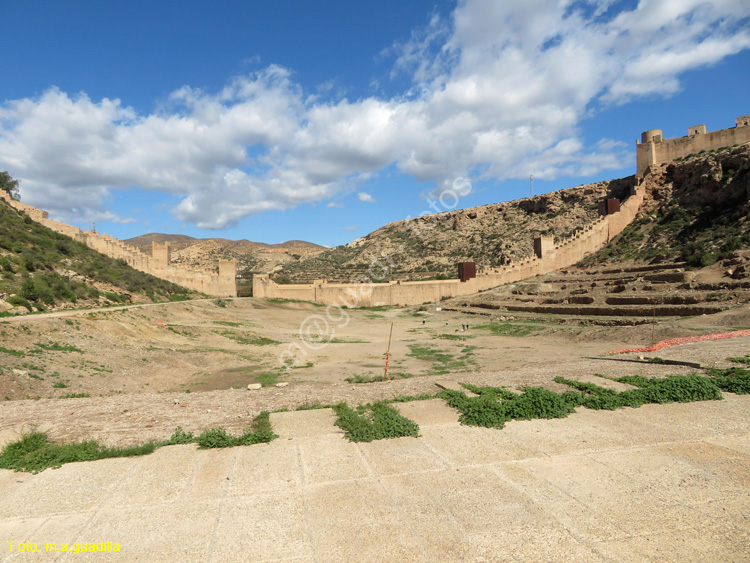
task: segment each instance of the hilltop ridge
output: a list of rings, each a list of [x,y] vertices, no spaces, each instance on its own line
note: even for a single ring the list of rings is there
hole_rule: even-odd
[[[325,247],[307,241],[293,240],[273,244],[250,241],[246,239],[234,240],[223,238],[196,238],[186,235],[176,234],[150,233],[122,241],[127,244],[133,246],[150,255],[153,242],[162,243],[169,242],[172,248],[172,262],[195,267],[212,267],[220,259],[237,259],[238,271],[271,272],[280,268],[283,264],[322,252]]]

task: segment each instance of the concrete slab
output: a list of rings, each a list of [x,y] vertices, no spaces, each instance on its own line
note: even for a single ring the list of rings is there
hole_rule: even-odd
[[[608,429],[594,427],[587,422],[593,413],[596,419],[609,413],[596,413],[586,412],[586,409],[579,409],[579,413],[574,413],[563,419],[555,419],[553,424],[548,420],[516,420],[507,422],[502,432],[514,441],[550,455],[575,454],[624,447],[630,444],[628,437],[618,432],[612,432]]]
[[[409,528],[401,514],[390,504],[388,496],[382,486],[371,480],[332,483],[305,489],[305,500],[308,512],[317,516],[309,519],[308,524],[318,557],[325,561],[425,561],[425,554],[421,544]]]
[[[18,553],[15,549],[7,560],[12,561],[16,560],[23,561],[49,561],[64,557],[66,553],[65,548],[72,552],[79,548],[73,545],[84,528],[91,520],[95,513],[79,513],[34,519],[42,522],[28,535],[16,535],[11,538],[17,541],[29,541],[38,544],[38,551],[31,553]],[[1,530],[0,537],[4,537]]]
[[[440,502],[440,492],[428,487],[420,475],[393,475],[380,480],[393,508],[404,517],[420,544],[425,556],[425,560],[442,561],[457,561],[462,559],[471,560],[477,551],[466,542],[462,530],[455,519]]]
[[[450,407],[441,399],[432,399],[434,400],[415,401],[404,403],[396,403],[392,405],[405,417],[417,423],[420,427],[447,424],[454,424],[458,421],[459,413]]]
[[[181,500],[219,497],[228,492],[233,467],[236,457],[243,450],[236,448],[200,450],[196,452],[197,463],[195,472],[181,495]]]
[[[538,459],[520,462],[536,478],[545,480],[582,504],[585,512],[604,524],[600,539],[619,539],[633,535],[662,532],[677,532],[696,521],[700,514],[679,502],[679,498],[650,481],[633,479],[628,473],[621,472],[621,467],[615,462],[610,466],[588,456],[560,456],[546,459]],[[570,527],[582,536],[589,528],[578,530],[574,520]],[[603,459],[609,459],[615,452],[596,454]],[[617,458],[617,462],[627,461],[626,454]],[[642,452],[638,459],[649,452]],[[631,452],[622,452],[633,456]]]
[[[649,423],[627,415],[628,408],[623,408],[612,411],[601,411],[578,408],[575,417],[578,422],[589,426],[599,432],[615,436],[630,446],[648,445],[662,443],[670,443],[679,441],[684,437],[680,433],[667,427]]]
[[[737,436],[723,436],[706,440],[707,443],[710,443],[736,451],[746,455],[750,456],[750,434],[742,434]]]
[[[29,473],[21,472],[16,472],[8,470],[0,469],[0,503],[2,503],[2,496],[7,491],[28,479],[31,475]]]
[[[251,494],[268,491],[284,491],[301,487],[303,480],[303,475],[300,455],[298,450],[298,446],[294,441],[286,440],[276,440],[268,444],[259,444],[252,446],[238,449],[231,472],[231,479],[227,482],[228,494],[233,495]]]
[[[367,478],[372,476],[357,445],[348,441],[339,435],[328,434],[320,437],[300,439],[299,445],[305,484],[319,484],[334,481],[343,481]]]
[[[410,410],[424,421],[422,436],[355,445],[336,433],[280,439],[269,444],[210,451],[199,450],[193,445],[168,447],[146,457],[73,464],[34,475],[0,472],[0,561],[75,560],[150,561],[585,561],[749,561],[750,552],[750,431],[741,431],[750,416],[750,396],[697,404],[652,406],[613,412],[585,411],[565,419],[511,422],[502,430],[467,427],[448,420],[447,413],[436,404]],[[24,556],[9,551],[9,541],[15,539],[39,542],[118,542],[121,552]]]
[[[122,507],[143,504],[150,504],[177,500],[189,485],[193,474],[197,468],[200,457],[194,444],[186,445],[170,446],[158,449],[149,456],[138,459],[108,501],[109,505],[115,507]]]
[[[724,394],[725,399],[720,401],[704,401],[684,404],[650,405],[644,405],[637,409],[623,409],[623,416],[629,416],[648,423],[669,428],[682,434],[692,436],[696,439],[705,438],[711,438],[727,434],[741,434],[750,432],[750,417],[747,417],[746,400],[730,394]]]
[[[745,563],[750,560],[750,548],[746,537],[733,528],[717,527],[698,529],[687,527],[680,534],[662,533],[654,533],[622,539],[617,541],[601,543],[595,547],[611,560],[626,563],[636,563],[649,562],[660,563],[665,561],[699,563]]]
[[[122,477],[132,469],[134,461],[121,458],[80,463],[67,464],[56,470],[48,469],[12,488],[3,495],[0,507],[0,519],[48,515],[72,512],[83,512],[95,509],[109,497]]]
[[[223,501],[220,517],[213,542],[213,551],[211,560],[218,563],[233,562],[286,560],[292,557],[314,557],[313,544],[308,533],[303,494],[298,491],[276,491],[265,493],[231,498]]]
[[[292,438],[316,436],[331,433],[343,434],[342,430],[335,426],[336,415],[332,408],[326,409],[317,409],[300,411],[273,413],[270,416],[270,421],[274,432],[281,438]]]
[[[711,499],[731,498],[737,493],[738,484],[716,472],[703,467],[697,463],[692,463],[688,455],[684,455],[695,445],[685,444],[680,447],[679,453],[666,447],[658,446],[651,448],[591,454],[591,459],[630,479],[641,486],[643,491],[649,491],[664,499],[677,498],[685,505],[698,502],[705,502]]]
[[[527,446],[511,438],[502,430],[464,426],[457,423],[451,425],[422,427],[420,439],[451,465],[456,466],[480,465],[498,463],[535,457],[541,455],[539,450]]]
[[[424,471],[432,471],[445,468],[446,464],[435,452],[417,438],[403,437],[394,439],[382,440],[359,444],[359,448],[376,473],[380,475],[393,475],[411,473],[418,473]]]
[[[93,561],[144,561],[163,562],[208,560],[214,547],[212,543],[219,515],[219,503],[213,499],[198,501],[165,503],[145,505],[141,503],[117,510],[105,509],[98,513],[76,540],[80,542],[112,541],[120,544],[120,552],[94,553],[79,553],[74,560]]]
[[[750,455],[739,453],[731,449],[722,447],[718,445],[705,442],[697,442],[695,443],[681,443],[655,448],[660,452],[667,455],[672,459],[677,458],[685,461],[691,465],[699,467],[719,477],[733,481],[733,485],[737,485],[750,490]]]

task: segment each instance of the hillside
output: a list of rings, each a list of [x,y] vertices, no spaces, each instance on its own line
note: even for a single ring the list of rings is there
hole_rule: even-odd
[[[185,235],[151,233],[122,241],[136,247],[147,254],[151,254],[153,242],[161,243],[168,242],[172,245],[172,262],[196,267],[213,268],[219,259],[236,259],[238,263],[238,272],[251,273],[268,273],[280,269],[282,265],[302,258],[312,256],[322,251],[326,248],[306,241],[292,240],[276,244],[259,243],[243,239],[237,241],[221,238],[198,239]]]
[[[721,260],[731,259],[732,252],[742,248],[750,248],[750,144],[746,144],[693,155],[659,167],[651,174],[646,183],[647,196],[636,220],[604,249],[584,261],[585,266],[630,259],[654,263],[673,261],[685,261],[689,267],[704,267]]]
[[[385,274],[380,266],[376,267],[375,275],[390,279],[415,280],[448,277],[457,277],[456,264],[462,261],[476,261],[478,270],[509,264],[531,254],[533,250],[533,237],[537,235],[551,235],[558,239],[568,236],[597,218],[598,201],[605,197],[624,197],[634,183],[633,176],[622,179],[580,186],[519,200],[424,216],[416,220],[394,222],[346,245],[327,250],[315,256],[287,265],[281,274],[293,281],[303,282],[326,278],[331,281],[348,281],[367,271],[375,259],[389,270]]]
[[[0,299],[0,314],[19,313],[30,311],[125,302],[164,301],[190,293],[187,289],[133,269],[123,262],[109,258],[66,236],[55,232],[33,221],[26,215],[13,209],[4,201],[0,200]]]
[[[286,265],[276,281],[310,282],[316,279],[347,282],[366,272],[372,263],[378,263],[370,274],[387,279],[416,280],[457,276],[456,263],[463,261],[475,261],[479,270],[506,265],[533,253],[533,236],[552,235],[557,240],[568,236],[597,218],[599,201],[606,197],[623,198],[635,181],[633,176],[621,179],[586,185],[514,201],[425,216],[417,220],[394,222],[350,243]],[[681,260],[692,266],[708,265],[738,248],[750,246],[749,193],[750,144],[709,152],[703,152],[657,168],[645,181],[647,193],[637,224],[628,229],[609,246],[586,261],[589,265],[614,259]]]

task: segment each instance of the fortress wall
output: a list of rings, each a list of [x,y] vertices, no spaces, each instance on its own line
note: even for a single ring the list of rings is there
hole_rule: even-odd
[[[135,247],[126,244],[111,236],[93,231],[82,232],[79,228],[49,219],[47,212],[14,200],[5,191],[0,191],[0,198],[6,201],[14,208],[25,213],[35,221],[56,232],[66,235],[96,251],[115,259],[122,259],[133,268],[145,273],[151,274],[190,289],[218,297],[236,297],[236,260],[220,260],[218,273],[170,263],[171,249],[167,243],[160,245],[154,244],[154,257],[150,257]]]
[[[466,295],[527,279],[573,265],[588,255],[604,247],[634,219],[644,198],[645,188],[640,185],[621,205],[618,212],[600,217],[582,230],[551,247],[547,244],[540,244],[541,257],[531,256],[519,262],[487,272],[478,273],[477,277],[464,282],[449,280],[409,282],[391,282],[387,284],[333,284],[322,282],[311,284],[276,284],[266,275],[253,275],[253,297],[298,299],[329,305],[366,306],[389,305],[413,305],[440,301],[441,299]]]
[[[669,139],[663,139],[661,130],[656,129],[644,132],[641,141],[636,143],[636,152],[637,166],[636,177],[644,177],[649,165],[666,163],[703,151],[709,151],[717,149],[750,142],[750,118],[746,116],[737,117],[736,127],[709,132],[708,133],[703,125],[690,127],[688,136]]]

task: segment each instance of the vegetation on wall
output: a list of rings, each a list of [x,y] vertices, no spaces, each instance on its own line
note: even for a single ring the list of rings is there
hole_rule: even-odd
[[[114,302],[128,302],[131,294],[143,294],[156,301],[190,293],[187,289],[133,269],[123,261],[109,258],[66,236],[55,232],[32,220],[27,215],[12,208],[4,202],[0,202],[0,292],[12,295],[6,300],[11,304],[24,307],[42,309],[63,303],[76,303],[81,300],[98,299],[101,295]],[[103,293],[94,287],[95,282],[105,282],[119,289],[121,293],[111,292]]]
[[[605,248],[583,261],[586,266],[612,260],[635,259],[649,261],[685,261],[689,267],[705,267],[730,256],[736,250],[750,247],[750,144],[737,147],[730,147],[701,153],[677,160],[665,168],[663,181],[652,189],[651,197],[642,208],[638,218]]]

